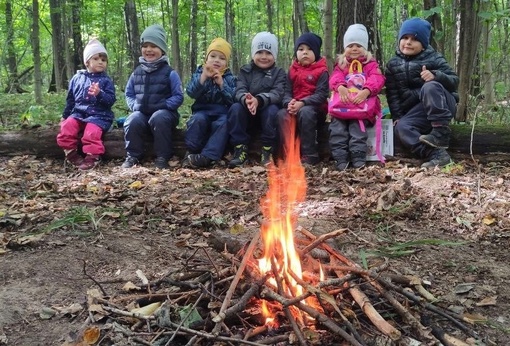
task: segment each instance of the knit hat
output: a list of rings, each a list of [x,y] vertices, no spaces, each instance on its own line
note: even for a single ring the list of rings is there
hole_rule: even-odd
[[[165,29],[160,25],[156,24],[148,27],[144,30],[140,38],[141,45],[147,42],[155,45],[159,47],[163,52],[166,56],[168,50],[167,41],[167,35]]]
[[[428,47],[429,43],[431,28],[431,24],[427,21],[423,19],[419,18],[412,18],[403,22],[399,32],[399,41],[405,35],[409,34],[414,36],[422,45],[424,49]]]
[[[207,49],[206,56],[206,60],[209,55],[211,51],[218,51],[224,54],[226,58],[227,62],[227,66],[230,59],[231,53],[231,46],[225,39],[221,38],[214,38]]]
[[[94,38],[95,39],[91,39],[85,47],[83,52],[83,56],[84,64],[86,65],[89,60],[90,60],[92,56],[102,53],[106,55],[107,57],[107,52],[105,48],[101,43],[100,41]]]
[[[343,42],[344,49],[351,44],[358,44],[368,51],[368,44],[369,40],[368,33],[366,27],[362,24],[351,24],[348,28],[344,35]]]
[[[304,33],[297,39],[295,43],[294,52],[297,52],[298,48],[301,44],[305,44],[310,47],[310,48],[313,52],[315,56],[315,61],[319,60],[321,58],[320,51],[322,43],[322,38],[317,35],[313,33]]]
[[[275,35],[269,32],[260,32],[256,34],[252,41],[251,49],[251,53],[252,59],[256,53],[260,51],[268,51],[273,55],[276,61],[278,53],[278,43],[277,39]]]

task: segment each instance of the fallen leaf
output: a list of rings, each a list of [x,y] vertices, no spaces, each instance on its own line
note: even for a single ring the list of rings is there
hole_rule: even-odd
[[[464,314],[463,315],[463,320],[469,323],[474,324],[478,322],[486,322],[487,320],[487,318],[479,314],[474,314],[466,313]]]
[[[454,289],[454,293],[459,294],[467,293],[468,292],[472,290],[475,286],[473,283],[464,283],[457,285]]]
[[[143,183],[140,181],[135,181],[129,185],[129,188],[134,189],[141,189],[143,187]]]
[[[144,316],[148,316],[152,315],[161,304],[161,302],[156,302],[139,308],[135,308],[129,311],[132,313],[137,314]]]
[[[148,285],[149,281],[145,275],[141,270],[136,270],[136,274],[141,280],[143,285]]]
[[[495,223],[496,222],[496,218],[493,215],[489,214],[484,216],[482,221],[484,224],[489,226]]]
[[[123,291],[140,290],[141,288],[130,281],[126,283],[122,288]]]
[[[99,339],[100,335],[100,330],[97,326],[94,326],[87,328],[84,332],[83,336],[83,340],[86,344],[91,345],[95,344]]]
[[[492,296],[494,297],[488,297],[481,300],[481,301],[475,304],[478,306],[492,306],[497,305],[497,296]]]

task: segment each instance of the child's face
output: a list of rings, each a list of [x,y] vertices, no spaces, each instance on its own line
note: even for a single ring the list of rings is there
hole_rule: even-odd
[[[346,47],[344,52],[345,56],[351,59],[356,59],[366,54],[365,49],[360,45],[356,43],[352,43]]]
[[[315,62],[316,58],[314,53],[308,45],[304,44],[300,44],[296,52],[296,57],[299,64],[303,66],[307,66],[312,64]]]
[[[143,44],[141,49],[143,58],[148,62],[152,62],[157,60],[162,57],[163,53],[163,51],[157,46],[152,43],[148,42],[143,43]]]
[[[107,67],[107,64],[108,60],[106,55],[102,53],[100,53],[92,56],[86,63],[87,71],[91,73],[100,73],[105,71]]]
[[[405,55],[409,56],[413,56],[418,54],[424,50],[424,48],[420,41],[417,40],[415,36],[410,34],[403,35],[399,42],[399,50]]]
[[[208,66],[218,70],[222,70],[226,68],[227,66],[227,61],[226,57],[223,53],[218,51],[212,50],[207,57],[206,64]]]
[[[262,69],[267,69],[273,66],[275,62],[275,57],[268,51],[263,50],[256,52],[253,58],[255,65]]]

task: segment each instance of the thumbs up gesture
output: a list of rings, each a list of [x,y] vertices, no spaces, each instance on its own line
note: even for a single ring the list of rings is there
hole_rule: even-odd
[[[423,65],[422,68],[422,70],[420,74],[421,78],[426,82],[431,81],[435,79],[435,75],[429,70],[427,69],[425,65]]]

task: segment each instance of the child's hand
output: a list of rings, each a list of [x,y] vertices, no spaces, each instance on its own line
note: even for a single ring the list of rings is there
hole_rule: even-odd
[[[220,90],[223,86],[223,78],[220,72],[218,71],[216,71],[211,78],[212,78],[214,83],[218,85],[220,88]]]
[[[435,75],[429,70],[428,71],[425,65],[423,67],[422,65],[422,70],[420,74],[421,78],[426,82],[431,81],[435,79]]]
[[[346,103],[350,102],[348,90],[345,86],[342,85],[338,87],[338,94],[339,92],[340,100],[345,103]]]
[[[247,93],[245,102],[248,109],[252,115],[255,115],[257,110],[258,104],[258,99],[249,93]]]
[[[295,100],[296,99],[292,99],[291,102],[290,101],[287,109],[290,114],[297,114],[300,109],[304,106],[304,102]]]
[[[97,96],[99,94],[100,90],[99,83],[95,82],[93,84],[92,82],[88,90],[88,95],[93,96]]]
[[[358,93],[357,94],[352,100],[352,103],[355,104],[359,104],[366,100],[370,95],[370,91],[368,89],[364,89]]]

